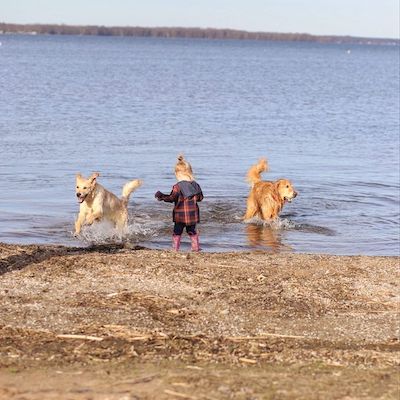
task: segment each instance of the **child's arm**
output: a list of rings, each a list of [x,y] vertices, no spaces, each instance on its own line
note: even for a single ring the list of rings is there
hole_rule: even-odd
[[[196,200],[197,202],[201,202],[202,201],[204,197],[202,191],[200,191],[200,193],[196,195],[195,194]]]
[[[178,185],[174,185],[174,186],[170,194],[171,195],[168,195],[164,194],[159,191],[155,194],[155,197],[158,199],[156,200],[163,201],[172,203],[174,202],[178,199],[180,190]]]

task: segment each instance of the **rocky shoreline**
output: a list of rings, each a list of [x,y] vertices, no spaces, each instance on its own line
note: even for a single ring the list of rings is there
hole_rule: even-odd
[[[399,257],[335,256],[312,254],[273,254],[262,252],[214,253],[180,253],[119,246],[104,246],[89,248],[70,248],[58,246],[24,246],[0,244],[0,398],[9,399],[156,399],[186,398],[191,399],[346,399],[398,398],[399,390],[398,380],[399,342]]]

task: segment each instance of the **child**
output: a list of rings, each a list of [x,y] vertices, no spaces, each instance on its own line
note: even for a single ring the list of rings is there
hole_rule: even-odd
[[[199,208],[197,203],[203,200],[203,196],[202,191],[198,183],[194,181],[191,165],[184,159],[183,155],[179,155],[175,168],[175,174],[178,181],[173,187],[169,195],[164,194],[159,191],[155,194],[156,200],[175,203],[173,211],[173,220],[174,224],[173,237],[173,249],[178,252],[182,233],[185,227],[191,241],[191,247],[192,251],[199,251],[199,236],[196,230],[196,223],[200,222],[199,215]]]

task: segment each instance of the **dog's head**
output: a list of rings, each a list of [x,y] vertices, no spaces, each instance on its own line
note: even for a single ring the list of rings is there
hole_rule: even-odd
[[[284,201],[290,202],[296,197],[298,193],[297,193],[289,180],[285,179],[281,179],[276,182],[276,184],[280,199]]]
[[[91,194],[94,189],[96,185],[96,179],[99,175],[100,174],[96,172],[91,175],[88,179],[84,178],[79,172],[76,176],[76,195],[79,203],[83,203],[88,195]]]

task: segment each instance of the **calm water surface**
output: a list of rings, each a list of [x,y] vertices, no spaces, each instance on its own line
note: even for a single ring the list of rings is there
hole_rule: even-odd
[[[0,41],[0,241],[12,243],[52,243],[83,246],[113,240],[112,231],[102,224],[87,229],[80,240],[72,238],[73,223],[78,210],[74,192],[76,172],[101,171],[100,183],[119,195],[126,180],[141,178],[146,182],[131,198],[129,235],[124,240],[155,248],[169,248],[171,228],[171,205],[155,202],[153,195],[158,190],[168,192],[174,183],[173,168],[177,154],[182,151],[191,162],[206,197],[202,205],[201,243],[204,251],[219,251],[253,249],[340,254],[395,255],[399,253],[399,47],[325,45],[306,43],[272,43],[268,42],[125,38],[111,37],[15,36],[2,35]],[[268,157],[271,170],[264,178],[272,180],[282,177],[291,179],[300,196],[285,207],[280,220],[273,226],[242,222],[248,188],[244,179],[247,169],[262,156]]]

